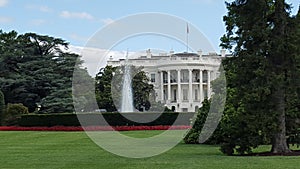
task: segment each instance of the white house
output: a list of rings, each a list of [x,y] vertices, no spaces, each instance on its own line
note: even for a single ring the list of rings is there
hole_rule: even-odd
[[[222,58],[226,57],[225,50],[221,50],[221,54],[214,53],[202,54],[202,50],[195,53],[174,53],[174,51],[170,51],[169,53],[152,54],[149,48],[145,53],[146,54],[134,59],[128,59],[128,64],[136,66],[143,66],[145,71],[148,75],[151,82],[154,86],[156,97],[156,101],[159,101],[165,104],[168,108],[178,112],[193,112],[199,108],[205,97],[211,98],[211,81],[217,78],[219,68]],[[107,63],[112,66],[119,66],[125,64],[125,59],[114,60],[112,56]]]

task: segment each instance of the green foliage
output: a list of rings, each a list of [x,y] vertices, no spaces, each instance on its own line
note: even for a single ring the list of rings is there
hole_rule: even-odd
[[[5,106],[4,95],[0,89],[0,126],[1,124],[2,118],[5,111]]]
[[[133,95],[134,105],[137,110],[142,111],[146,110],[147,111],[150,109],[151,105],[150,95],[152,95],[152,102],[156,101],[155,100],[155,96],[153,87],[152,83],[151,85],[149,84],[150,80],[144,71],[142,71],[142,68],[138,68],[140,69],[134,70],[136,74],[134,76],[132,80]]]
[[[164,112],[169,112],[167,113],[173,112],[175,111],[173,111],[166,106],[164,108]]]
[[[20,103],[16,104],[10,104],[10,102],[7,106],[3,119],[3,125],[9,126],[12,125],[17,125],[21,115],[27,114],[29,113],[28,108],[24,106],[24,105]]]
[[[297,145],[297,148],[300,147],[300,128],[296,128],[298,129],[294,129],[296,130],[290,133],[292,134],[288,134],[289,136],[287,141],[289,142],[287,143],[294,145],[292,146]]]
[[[62,51],[68,48],[68,43],[61,39],[43,35],[38,35],[33,33],[29,33],[18,35],[17,32],[13,31],[6,33],[0,31],[0,88],[4,94],[6,103],[22,103],[29,108],[29,111],[32,112],[36,110],[38,104],[42,105],[39,113],[66,112],[73,112],[72,99],[72,81],[73,71],[75,67],[80,67],[81,63],[79,55]]]
[[[184,138],[184,142],[187,144],[199,144],[199,137],[204,125],[206,121],[210,110],[211,103],[212,102],[206,99],[202,102],[202,107],[198,110],[197,114],[194,118],[194,124],[192,128],[187,134]],[[205,144],[220,144],[223,140],[222,131],[220,127],[217,127],[212,136],[206,141],[205,140]]]
[[[96,97],[97,102],[100,109],[105,109],[109,112],[112,112],[117,110],[113,101],[112,95],[111,84],[112,86],[113,74],[117,71],[117,67],[107,66],[105,68],[101,68],[99,72],[95,77]]]
[[[253,0],[249,1],[237,0],[235,2],[227,3],[228,13],[224,18],[227,33],[221,38],[222,42],[221,46],[230,50],[234,49],[234,57],[224,59],[223,64],[226,72],[227,84],[227,99],[224,114],[220,126],[223,131],[224,141],[220,149],[223,153],[231,155],[236,152],[239,154],[244,154],[251,153],[253,148],[255,148],[262,144],[272,143],[272,152],[289,152],[285,139],[287,135],[295,135],[297,126],[296,119],[299,119],[299,76],[299,48],[294,45],[299,43],[299,19],[295,16],[290,16],[289,10],[290,6],[284,3],[284,0],[269,1]]]
[[[96,97],[99,108],[103,109],[107,109],[108,112],[117,111],[121,106],[122,84],[123,78],[124,66],[118,67],[107,66],[101,69],[99,73],[97,74],[95,79],[96,81]],[[142,69],[142,67],[138,67],[131,66],[132,84],[134,106],[137,110],[142,111],[146,110],[147,111],[155,111],[161,107],[162,110],[162,105],[155,102],[155,96],[153,88],[153,85],[149,84],[149,79],[145,73]]]
[[[206,98],[202,103],[202,107],[198,110],[195,121],[194,122],[193,128],[190,130],[184,138],[184,142],[188,144],[198,144],[199,142],[199,136],[203,127],[209,112],[210,107],[210,103]]]
[[[106,113],[97,113],[75,114],[68,113],[60,114],[30,114],[21,116],[19,123],[20,126],[79,126],[81,125],[78,120],[78,116],[81,119],[87,119],[85,125],[92,126],[106,126],[108,122],[108,124],[112,126],[147,126],[164,125],[168,126],[173,124],[177,117],[180,116],[180,121],[178,121],[177,125],[189,125],[190,119],[193,115],[193,113],[163,113],[159,116],[159,114],[155,113],[126,113],[126,116],[138,117],[142,119],[154,119],[154,117],[159,117],[151,122],[147,123],[140,123],[132,121],[126,118],[120,113],[114,113],[108,112]],[[106,121],[106,122],[99,120],[102,115]]]
[[[75,107],[77,112],[91,112],[95,110],[94,106],[95,102],[95,86],[94,82],[95,82],[93,78],[91,78],[86,69],[83,69],[77,66],[76,66],[74,71],[74,75],[72,81],[73,82],[72,87],[72,94],[74,107]]]

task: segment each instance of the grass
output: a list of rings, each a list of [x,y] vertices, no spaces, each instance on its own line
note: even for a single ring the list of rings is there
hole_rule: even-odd
[[[84,132],[18,132],[0,132],[0,149],[1,169],[16,168],[28,168],[32,169],[36,168],[51,169],[57,168],[84,169],[90,168],[105,169],[136,169],[134,168],[143,169],[205,169],[251,169],[255,168],[262,169],[294,169],[299,168],[299,163],[300,157],[283,157],[279,156],[265,157],[232,157],[223,155],[217,146],[197,145],[190,145],[180,144],[171,150],[158,156],[142,159],[131,159],[117,156],[105,151],[97,146],[88,138]],[[144,137],[157,134],[162,131],[133,131],[131,132],[123,132],[123,134],[135,137]],[[271,148],[268,146],[261,146],[258,151],[265,151]]]

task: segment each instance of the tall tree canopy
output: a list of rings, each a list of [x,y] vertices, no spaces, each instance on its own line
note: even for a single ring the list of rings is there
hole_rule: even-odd
[[[273,153],[289,153],[290,151],[287,142],[287,136],[297,128],[296,119],[300,117],[299,85],[300,51],[299,53],[300,31],[299,13],[295,16],[291,16],[290,11],[291,7],[282,0],[237,0],[231,3],[226,3],[228,11],[228,13],[224,18],[227,33],[221,39],[221,46],[225,48],[233,51],[234,57],[225,59],[223,64],[226,71],[228,96],[224,116],[220,126],[224,132],[224,138],[225,142],[222,147],[223,153],[232,154],[236,149],[240,154],[249,153],[254,148],[266,141],[270,141]]]
[[[73,112],[72,89],[72,81],[73,71],[75,66],[80,66],[82,62],[76,62],[79,57],[79,55],[66,52],[63,50],[68,48],[68,43],[61,39],[43,35],[38,35],[34,33],[27,33],[22,35],[18,35],[17,32],[13,31],[7,33],[0,31],[0,88],[4,94],[6,103],[22,103],[30,109],[28,110],[32,112],[37,108],[37,104],[41,105],[41,112],[48,113]]]

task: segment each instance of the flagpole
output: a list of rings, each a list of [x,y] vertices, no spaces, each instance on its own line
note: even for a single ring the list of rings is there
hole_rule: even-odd
[[[188,47],[189,49],[188,44],[189,38],[188,40],[189,29],[188,24],[187,22],[186,33],[187,33],[186,36],[186,45],[187,43],[186,48],[187,54],[188,52]]]

